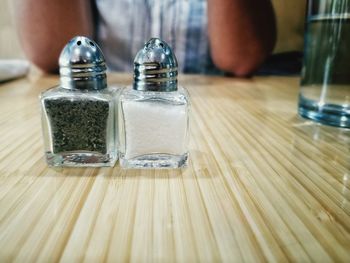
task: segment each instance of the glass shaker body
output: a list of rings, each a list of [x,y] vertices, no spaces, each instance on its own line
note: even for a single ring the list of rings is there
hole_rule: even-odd
[[[42,125],[44,138],[45,152],[47,163],[51,166],[113,166],[117,158],[115,127],[115,104],[116,90],[107,88],[100,90],[93,91],[89,90],[74,90],[66,89],[58,86],[41,93]]]
[[[145,91],[134,90],[132,87],[126,87],[121,93],[119,100],[119,141],[120,145],[119,152],[119,156],[122,167],[131,168],[178,168],[187,165],[188,155],[189,119],[189,99],[188,92],[183,87],[179,87],[178,90],[169,92]]]

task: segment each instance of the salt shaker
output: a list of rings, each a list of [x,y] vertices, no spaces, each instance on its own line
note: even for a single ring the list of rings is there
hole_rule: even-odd
[[[123,89],[120,95],[119,102],[119,140],[120,144],[119,155],[121,166],[125,168],[177,168],[185,166],[188,160],[189,113],[189,97],[187,91],[182,87],[178,87],[177,76],[177,60],[171,48],[163,41],[156,38],[151,38],[137,54],[134,61],[134,81],[133,85]]]
[[[117,158],[115,127],[115,101],[116,91],[107,87],[106,76],[106,69],[105,60],[102,52],[95,42],[85,37],[77,36],[68,42],[62,51],[59,58],[60,74],[60,85],[52,88],[46,91],[41,94],[42,123],[46,158],[47,162],[50,166],[113,166]]]

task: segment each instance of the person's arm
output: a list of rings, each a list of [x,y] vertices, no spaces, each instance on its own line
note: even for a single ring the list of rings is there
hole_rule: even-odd
[[[58,68],[58,58],[61,51],[65,44],[73,37],[77,35],[92,36],[93,32],[92,14],[92,10],[90,1],[84,0],[17,0],[13,2],[16,24],[21,44],[28,59],[45,72],[55,72]]]
[[[276,29],[274,13],[270,0],[208,0],[208,25],[211,54],[215,65],[219,68],[238,76],[246,76],[252,73],[264,60],[272,51],[276,41]]]

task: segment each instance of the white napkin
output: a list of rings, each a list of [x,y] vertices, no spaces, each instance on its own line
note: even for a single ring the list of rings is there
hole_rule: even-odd
[[[29,70],[29,62],[25,60],[15,59],[0,59],[0,82],[1,82],[17,78],[22,77],[28,74]]]

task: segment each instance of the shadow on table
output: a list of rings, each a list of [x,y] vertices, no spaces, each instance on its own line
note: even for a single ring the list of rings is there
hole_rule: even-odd
[[[304,119],[296,115],[295,118],[291,119],[291,123],[293,123],[293,130],[297,133],[304,134],[302,135],[309,137],[313,141],[333,143],[339,144],[341,146],[348,146],[348,149],[350,149],[350,129],[340,128],[331,126],[327,126],[310,120]]]
[[[308,157],[303,159],[305,164],[311,167],[315,167],[314,173],[319,176],[333,179],[334,185],[338,182],[343,186],[342,194],[347,197],[350,178],[350,129],[338,128],[330,126],[326,126],[300,117],[296,117],[290,120],[291,123],[295,123],[291,126],[294,133],[293,144],[293,154],[299,157],[302,155]]]

